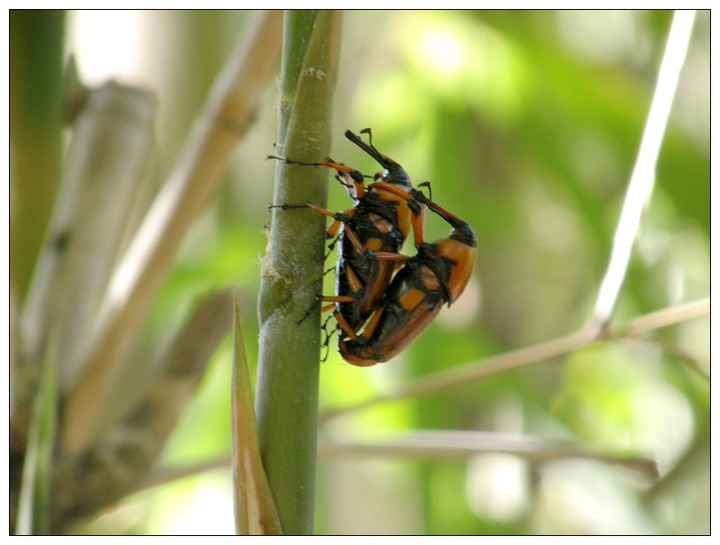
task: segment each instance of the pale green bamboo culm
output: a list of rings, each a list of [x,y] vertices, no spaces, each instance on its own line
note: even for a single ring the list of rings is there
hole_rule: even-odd
[[[302,324],[297,323],[313,305],[322,287],[323,260],[325,249],[325,218],[310,210],[284,210],[276,208],[273,212],[267,252],[263,262],[261,291],[258,306],[260,329],[256,408],[260,450],[284,534],[310,534],[313,530],[318,388],[320,349],[319,306]],[[338,61],[341,17],[337,11],[288,11],[285,16],[279,129],[277,153],[299,161],[314,161],[328,157],[332,132],[331,116]],[[323,169],[303,168],[277,164],[273,204],[300,204],[309,202],[326,207],[328,172]]]

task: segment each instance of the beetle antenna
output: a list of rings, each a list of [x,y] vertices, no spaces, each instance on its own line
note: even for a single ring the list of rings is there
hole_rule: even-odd
[[[367,134],[368,136],[368,140],[370,147],[374,148],[374,147],[372,143],[372,133],[371,128],[366,128],[360,131],[361,134]]]
[[[362,135],[364,133],[369,135],[369,142],[367,143],[348,129],[345,133],[345,137],[355,144],[372,157],[385,168],[390,168],[394,163],[394,162],[379,152],[372,144],[370,128],[360,131]]]
[[[429,181],[428,181],[421,183],[417,186],[418,188],[423,187],[427,187],[429,192],[429,199],[432,200],[432,192],[431,185]]]

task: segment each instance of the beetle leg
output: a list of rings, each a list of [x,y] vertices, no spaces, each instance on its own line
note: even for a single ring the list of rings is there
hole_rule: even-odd
[[[354,209],[349,209],[339,213],[335,213],[320,207],[311,203],[307,203],[303,205],[291,205],[287,204],[279,205],[270,205],[269,208],[296,209],[307,208],[333,219],[326,231],[326,238],[333,238],[338,234],[340,226],[350,220],[354,214]]]
[[[328,245],[327,249],[328,251],[325,257],[327,260],[327,258],[333,250],[337,243],[338,239],[338,237],[334,237],[336,238],[330,242]]]
[[[389,252],[373,252],[372,257],[378,261],[396,261],[400,262],[409,260],[411,258],[402,254]]]
[[[368,189],[375,188],[379,188],[390,192],[402,198],[407,201],[411,201],[414,200],[414,195],[410,193],[406,190],[401,189],[395,185],[380,181],[376,181],[368,185]]]
[[[325,354],[321,358],[320,362],[324,364],[327,360],[329,356],[330,349],[329,345],[332,332],[329,334],[325,330],[326,338],[322,345],[325,349]]]
[[[353,246],[359,253],[367,256],[378,261],[404,261],[408,259],[408,257],[398,253],[388,252],[379,252],[363,247],[359,240],[346,223],[345,228],[345,232]]]
[[[407,191],[400,189],[395,185],[384,182],[374,182],[367,187],[372,188],[382,189],[391,193],[407,201],[410,211],[414,237],[415,248],[419,248],[424,243],[424,231],[426,211],[425,203],[429,202],[421,191],[412,190],[410,194]]]
[[[340,329],[342,329],[345,334],[353,340],[357,340],[358,336],[352,328],[339,312],[337,312],[332,316],[334,316]]]
[[[308,208],[307,204],[298,205],[284,204],[280,204],[276,205],[270,204],[267,209],[280,208],[283,210],[294,209],[299,209]]]
[[[327,325],[329,321],[334,317],[331,314],[323,323],[321,327],[325,334],[325,339],[322,344],[326,351],[325,354],[321,359],[321,364],[328,360],[330,350],[329,345],[332,336],[338,329],[334,328],[328,333]]]
[[[362,337],[371,338],[373,333],[377,326],[384,311],[384,307],[380,306],[375,312],[372,317],[367,323],[363,332]]]
[[[291,160],[280,156],[268,155],[266,159],[277,159],[288,165],[305,166],[321,166],[331,168],[339,172],[343,178],[348,176],[352,181],[357,199],[362,199],[364,195],[364,180],[365,176],[360,172],[345,165],[333,162],[331,159],[308,163]],[[341,180],[342,184],[348,187],[348,184]]]
[[[316,305],[320,302],[330,302],[331,304],[321,307],[321,314],[330,310],[338,303],[354,302],[356,299],[352,296],[318,296],[316,302],[311,305],[309,309],[306,310],[304,316],[299,320],[295,322],[297,326],[303,323],[312,313]]]
[[[420,248],[424,242],[424,234],[426,211],[426,206],[422,205],[418,214],[412,214],[411,218],[413,227],[414,241],[416,248]]]
[[[319,213],[329,217],[335,218],[338,214],[329,211],[311,203],[307,203],[302,207],[305,207],[313,210]]]
[[[340,226],[342,225],[342,221],[338,220],[339,219],[334,219],[327,228],[326,233],[326,237],[327,239],[331,238],[336,237],[339,231]],[[331,244],[334,246],[335,242]],[[329,249],[332,250],[332,247]]]
[[[326,233],[326,238],[332,238],[337,235],[341,225],[353,216],[353,209],[347,210],[338,214],[335,213],[308,202],[304,204],[272,204],[268,205],[268,209],[273,208],[281,208],[284,210],[296,210],[302,208],[308,208],[323,215],[333,219],[333,220],[328,227]]]
[[[353,269],[348,264],[344,270],[350,289],[354,292],[362,291],[365,287]]]
[[[435,212],[442,217],[447,221],[454,227],[460,225],[467,225],[467,222],[456,216],[447,211],[432,201],[427,201],[427,206],[431,208]]]
[[[318,303],[318,301],[317,301],[311,305],[305,312],[303,317],[299,320],[294,323],[298,326],[301,325],[312,313],[314,309]]]
[[[329,302],[333,303],[333,305],[327,305],[323,311],[330,310],[334,304],[336,303],[341,303],[354,302],[356,299],[352,296],[322,296],[318,299],[324,302]]]
[[[345,224],[345,233],[348,238],[355,249],[358,253],[363,254],[365,251],[365,249],[357,237],[351,229],[350,229],[348,224]]]
[[[283,210],[292,209],[298,209],[307,208],[333,219],[326,231],[326,238],[333,238],[338,234],[340,226],[346,223],[354,215],[354,209],[350,209],[340,213],[335,213],[320,207],[311,203],[307,203],[302,205],[292,205],[288,204],[274,205],[269,205],[269,208],[282,208]]]

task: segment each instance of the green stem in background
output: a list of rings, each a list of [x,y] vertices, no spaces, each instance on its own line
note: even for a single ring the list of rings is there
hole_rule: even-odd
[[[309,210],[290,210],[274,209],[267,253],[263,264],[261,289],[258,307],[260,327],[256,406],[260,451],[285,534],[310,534],[313,529],[318,390],[320,350],[319,307],[301,323],[297,323],[313,305],[317,305],[316,296],[321,293],[324,250],[324,217]],[[341,13],[334,11],[288,11],[285,16],[278,153],[300,161],[313,161],[327,156],[330,148],[332,103],[338,63]],[[320,169],[302,168],[277,164],[274,204],[310,202],[325,207],[327,199],[327,173]]]
[[[18,502],[15,532],[20,535],[43,535],[48,533],[50,528],[49,519],[50,497],[54,447],[56,442],[58,399],[57,368],[57,359],[58,335],[53,333],[49,343],[49,347],[42,368],[42,373],[35,399],[33,414],[28,433],[28,440],[22,474],[22,482]]]
[[[61,171],[63,148],[61,120],[61,92],[65,12],[61,10],[10,10],[9,22],[10,54],[9,70],[10,80],[9,95],[10,101],[11,173],[10,246],[10,279],[14,303],[21,305],[30,281],[34,265],[50,216]]]

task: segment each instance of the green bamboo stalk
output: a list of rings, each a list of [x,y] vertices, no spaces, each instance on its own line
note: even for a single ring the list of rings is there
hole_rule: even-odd
[[[276,503],[283,531],[287,534],[311,534],[313,527],[314,482],[317,444],[317,407],[320,349],[319,306],[301,324],[297,323],[315,303],[322,286],[325,222],[323,217],[309,210],[288,210],[274,209],[267,253],[263,265],[261,290],[258,308],[260,327],[256,409],[261,456]],[[335,11],[288,11],[285,17],[278,152],[299,161],[313,161],[327,156],[330,147],[332,100],[337,72],[341,15]],[[319,169],[309,169],[277,164],[274,204],[310,202],[325,207],[327,199],[327,173]]]

